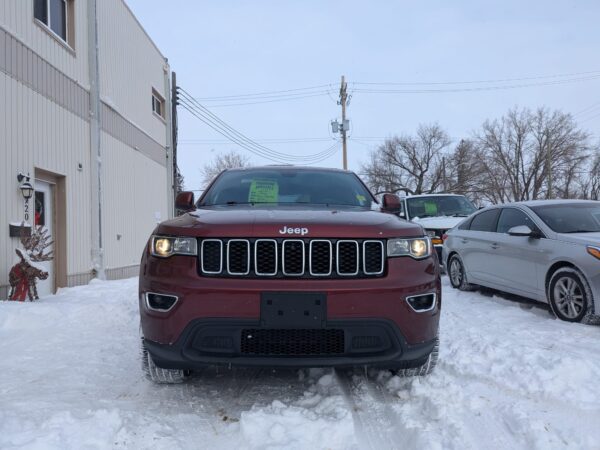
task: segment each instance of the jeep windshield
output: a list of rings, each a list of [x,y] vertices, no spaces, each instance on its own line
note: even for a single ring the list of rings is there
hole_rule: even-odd
[[[199,207],[246,205],[255,206],[267,206],[272,207],[302,205],[319,205],[325,207],[349,207],[369,209],[375,201],[372,195],[356,175],[350,172],[331,170],[300,168],[277,168],[238,169],[230,170],[221,173],[198,202]]]
[[[432,196],[408,198],[406,200],[409,216],[411,218],[420,218],[446,216],[457,217],[467,217],[476,210],[475,206],[467,199],[463,196],[442,195],[438,196]]]

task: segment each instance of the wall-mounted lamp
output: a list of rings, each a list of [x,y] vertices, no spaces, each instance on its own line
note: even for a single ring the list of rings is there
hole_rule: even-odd
[[[34,189],[30,182],[30,178],[29,174],[25,176],[23,173],[19,172],[17,179],[20,184],[21,182],[20,189],[23,196],[26,201],[30,199],[33,195]]]
[[[21,184],[20,188],[23,196],[25,200],[30,200],[33,195],[34,189],[30,182],[25,182]]]

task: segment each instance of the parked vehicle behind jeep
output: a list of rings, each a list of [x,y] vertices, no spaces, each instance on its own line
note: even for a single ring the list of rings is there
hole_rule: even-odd
[[[425,194],[405,197],[401,198],[402,208],[400,215],[407,220],[413,221],[422,225],[425,229],[432,242],[441,262],[443,243],[443,237],[446,231],[454,227],[467,217],[477,210],[473,203],[464,196],[455,194]]]
[[[181,193],[176,200],[177,207],[187,213],[158,225],[149,240],[141,261],[139,288],[143,363],[148,377],[155,382],[181,382],[194,370],[208,365],[288,367],[340,367],[365,366],[391,369],[402,375],[425,375],[432,371],[437,359],[441,289],[438,260],[422,227],[398,218],[399,198],[387,194],[380,205],[354,172],[286,166],[269,166],[246,169],[228,170],[220,174],[196,204],[191,193]]]

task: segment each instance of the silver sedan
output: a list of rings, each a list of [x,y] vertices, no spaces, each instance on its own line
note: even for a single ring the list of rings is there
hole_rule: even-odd
[[[462,290],[469,290],[479,285],[548,303],[556,316],[560,319],[573,322],[596,323],[600,320],[600,201],[545,200],[514,203],[493,206],[480,210],[447,233],[442,258],[453,287]]]

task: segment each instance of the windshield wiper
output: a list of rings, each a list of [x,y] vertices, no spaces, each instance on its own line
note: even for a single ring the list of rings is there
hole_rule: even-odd
[[[453,217],[468,217],[469,214],[460,213],[456,213],[451,216]]]

